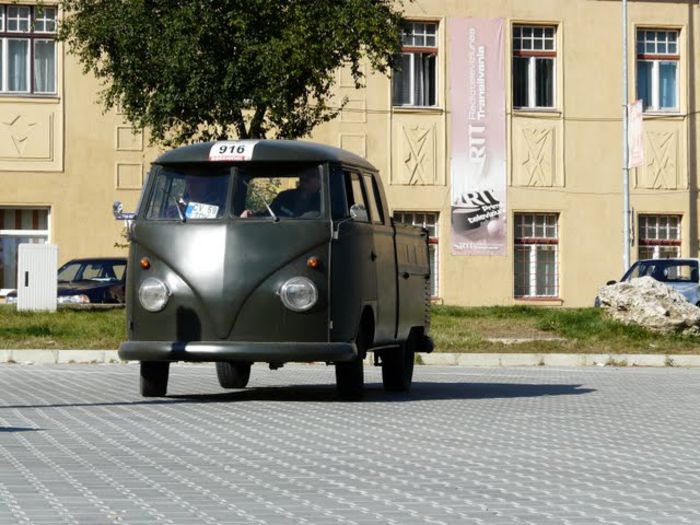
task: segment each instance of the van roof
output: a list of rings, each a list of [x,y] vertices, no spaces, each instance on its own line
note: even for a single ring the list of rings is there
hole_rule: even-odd
[[[362,157],[342,149],[307,141],[285,140],[255,140],[249,139],[201,143],[180,147],[164,153],[155,160],[155,164],[193,163],[200,162],[247,162],[251,161],[274,162],[336,162],[358,166],[377,172],[375,167]],[[242,159],[224,159],[210,158],[210,154],[215,146],[221,146],[225,144],[244,145],[251,153],[250,158]]]

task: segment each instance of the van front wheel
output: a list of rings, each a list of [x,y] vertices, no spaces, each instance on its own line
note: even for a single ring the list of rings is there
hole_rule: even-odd
[[[221,387],[234,389],[241,388],[245,388],[249,381],[251,370],[251,363],[216,362],[216,368],[218,380]]]
[[[350,400],[357,400],[361,399],[363,395],[364,383],[363,360],[359,356],[352,361],[348,362],[335,363],[335,369],[336,381],[338,394],[341,399]]]
[[[140,392],[143,397],[162,397],[166,395],[169,372],[169,362],[152,362],[142,361],[140,364]]]

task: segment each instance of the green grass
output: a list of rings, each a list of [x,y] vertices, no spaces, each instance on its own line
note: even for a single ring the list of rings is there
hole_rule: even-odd
[[[0,349],[116,349],[126,336],[124,309],[87,311],[83,310],[60,309],[55,313],[17,312],[14,306],[0,306]]]
[[[687,354],[700,353],[700,338],[696,336],[686,336],[678,334],[661,335],[636,326],[627,326],[606,318],[602,309],[588,308],[576,309],[532,307],[527,306],[466,308],[450,306],[436,306],[433,310],[433,319],[431,331],[438,352],[525,352],[548,353],[670,353]],[[515,344],[505,344],[492,339],[526,338],[531,340]]]
[[[526,306],[465,308],[450,306],[436,306],[433,310],[431,334],[436,344],[436,352],[464,352],[599,353],[615,354],[628,353],[689,354],[700,353],[700,336],[660,335],[638,327],[623,325],[605,318],[601,309],[586,308],[578,309],[531,307]],[[51,349],[116,349],[125,338],[124,309],[90,311],[62,309],[55,313],[39,313],[17,312],[13,306],[2,305],[0,309],[0,349],[44,348]],[[515,344],[506,344],[502,341],[509,339],[526,339]]]

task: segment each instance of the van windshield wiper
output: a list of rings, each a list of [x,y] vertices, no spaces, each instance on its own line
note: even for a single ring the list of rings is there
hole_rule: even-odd
[[[182,199],[178,200],[176,199],[174,195],[170,195],[171,198],[175,204],[176,209],[180,219],[183,223],[187,221],[186,220],[181,208],[181,204],[185,204],[183,200]]]
[[[246,187],[250,191],[265,204],[267,210],[276,223],[279,219],[270,206],[268,202],[262,194],[257,191],[255,187],[251,186],[248,181],[242,180]]]

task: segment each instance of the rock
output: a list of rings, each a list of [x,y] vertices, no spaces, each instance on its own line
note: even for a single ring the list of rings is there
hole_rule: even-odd
[[[602,287],[599,292],[600,305],[610,317],[625,324],[642,326],[648,329],[660,332],[679,332],[697,334],[700,330],[700,308],[688,302],[682,294],[667,285],[647,276]]]

